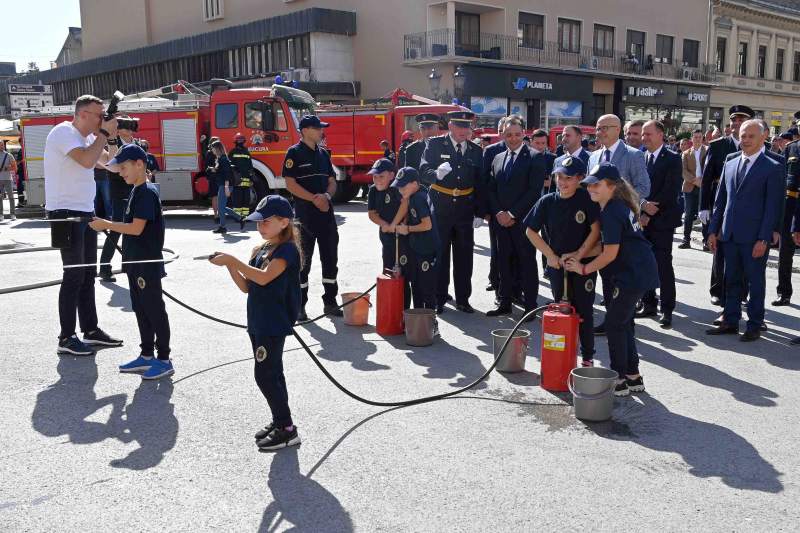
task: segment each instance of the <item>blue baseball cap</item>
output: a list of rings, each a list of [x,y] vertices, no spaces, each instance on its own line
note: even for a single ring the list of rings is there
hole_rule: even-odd
[[[612,163],[606,162],[602,162],[591,169],[589,173],[580,183],[587,185],[596,183],[602,180],[609,180],[615,182],[622,180],[618,167]]]
[[[130,143],[122,146],[118,151],[115,157],[109,161],[108,160],[107,166],[115,166],[127,161],[132,161],[141,160],[146,162],[147,158],[147,154],[141,147],[134,143]]]
[[[319,117],[315,115],[306,115],[301,118],[298,129],[311,128],[327,128],[330,124],[325,122],[320,121]]]
[[[292,207],[287,199],[279,195],[268,195],[259,202],[254,212],[247,216],[245,220],[252,221],[258,221],[265,220],[273,216],[278,216],[284,218],[294,218],[294,212]]]
[[[395,171],[395,166],[388,158],[382,158],[375,161],[371,169],[366,173],[373,175],[388,171]]]
[[[800,135],[800,129],[799,131],[797,127],[792,127],[788,129],[786,133],[793,134],[791,135],[796,136]]]
[[[553,171],[555,173],[560,173],[570,177],[578,175],[586,175],[586,166],[580,158],[570,156],[566,156]]]
[[[782,139],[792,141],[794,136],[791,131],[787,131],[787,132],[781,134],[779,137]]]
[[[419,176],[418,172],[415,168],[411,167],[404,167],[397,171],[396,177],[392,184],[393,187],[400,188],[412,182],[419,182]]]

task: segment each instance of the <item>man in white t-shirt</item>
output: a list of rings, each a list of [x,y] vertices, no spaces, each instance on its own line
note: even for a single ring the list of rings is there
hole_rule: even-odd
[[[109,137],[116,135],[116,119],[104,120],[103,102],[95,96],[83,95],[76,100],[73,122],[66,121],[55,126],[47,137],[44,154],[44,163],[46,210],[50,220],[81,216],[82,222],[51,222],[54,239],[58,241],[63,265],[97,263],[97,233],[87,226],[94,214],[95,183],[93,170],[96,164],[105,164],[109,158],[105,147]],[[57,352],[61,354],[92,355],[94,351],[91,345],[110,346],[122,346],[122,341],[109,336],[98,327],[94,290],[95,267],[64,269],[59,295],[60,334]],[[80,323],[83,336],[82,342],[76,335],[76,318]]]

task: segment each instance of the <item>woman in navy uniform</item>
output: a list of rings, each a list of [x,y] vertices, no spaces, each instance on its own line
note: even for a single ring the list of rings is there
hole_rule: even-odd
[[[322,122],[316,115],[306,115],[300,121],[299,128],[302,140],[288,149],[284,162],[282,174],[286,181],[286,187],[294,197],[297,215],[301,225],[301,245],[304,258],[304,266],[300,274],[302,294],[302,307],[299,320],[307,320],[305,308],[308,298],[308,277],[311,267],[314,248],[318,244],[322,271],[324,313],[334,316],[343,316],[343,311],[337,307],[336,299],[338,291],[337,279],[338,271],[338,247],[339,237],[331,199],[336,190],[335,174],[328,152],[319,146],[324,130],[330,124]]]
[[[611,163],[602,162],[594,167],[582,183],[586,185],[593,201],[601,206],[600,222],[602,253],[586,265],[573,256],[565,261],[566,269],[585,276],[604,268],[612,281],[613,289],[611,298],[607,305],[605,324],[612,370],[619,373],[614,395],[625,396],[632,392],[641,392],[645,389],[643,379],[639,372],[639,359],[634,334],[634,317],[636,304],[646,291],[658,287],[658,273],[656,261],[649,242],[645,238],[637,221],[639,214],[639,199],[637,194],[621,176],[617,167]]]
[[[303,260],[293,219],[293,210],[287,199],[277,195],[270,195],[261,200],[253,213],[246,218],[257,222],[258,230],[265,242],[255,248],[247,264],[230,255],[218,252],[209,259],[215,265],[226,266],[231,277],[239,289],[247,295],[247,327],[255,360],[254,376],[257,384],[268,403],[273,421],[254,435],[259,450],[270,451],[299,444],[301,440],[292,419],[282,361],[285,337],[292,333],[292,327],[297,319],[301,306],[301,295],[299,275]]]
[[[581,319],[579,330],[581,344],[582,366],[593,367],[594,344],[593,323],[593,307],[595,296],[596,271],[583,275],[579,272],[566,272],[562,269],[568,259],[573,258],[585,265],[590,263],[596,255],[600,232],[600,209],[597,203],[593,202],[589,194],[580,184],[586,173],[586,168],[582,159],[571,154],[559,159],[559,164],[555,169],[557,191],[543,196],[535,205],[524,221],[527,237],[546,259],[547,263],[545,274],[550,282],[554,300],[561,301],[565,294],[565,276],[567,281],[566,294],[567,300],[572,304]],[[546,232],[550,242],[545,241],[539,232]]]
[[[411,282],[415,308],[435,309],[437,302],[438,265],[437,258],[440,253],[440,242],[435,220],[433,207],[425,189],[420,186],[418,172],[412,167],[404,167],[398,171],[392,187],[398,189],[404,199],[408,201],[408,212],[405,224],[397,225],[397,233],[408,236],[411,252],[407,271]]]

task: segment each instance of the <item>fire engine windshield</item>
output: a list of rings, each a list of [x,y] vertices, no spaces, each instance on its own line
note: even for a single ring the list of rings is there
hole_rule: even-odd
[[[304,115],[313,113],[316,106],[316,102],[308,92],[298,89],[281,85],[272,85],[272,91],[273,95],[279,97],[287,102],[290,109],[295,120],[295,124],[299,124],[299,119]]]

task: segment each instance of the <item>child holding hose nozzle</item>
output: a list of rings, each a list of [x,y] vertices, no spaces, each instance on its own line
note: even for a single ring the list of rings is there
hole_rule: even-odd
[[[263,198],[247,220],[255,221],[264,243],[254,249],[247,264],[228,254],[217,252],[210,258],[211,264],[225,266],[237,287],[247,295],[247,328],[255,359],[255,381],[268,403],[273,419],[266,427],[255,434],[256,444],[261,451],[271,451],[299,444],[301,440],[292,419],[288,401],[288,394],[282,361],[285,338],[292,333],[292,327],[300,314],[301,304],[300,272],[303,260],[299,242],[299,231],[294,224],[294,213],[289,201],[279,195],[271,195]]]
[[[600,211],[598,204],[594,203],[585,189],[579,186],[586,173],[586,168],[582,160],[577,157],[566,157],[554,171],[556,175],[557,191],[547,194],[538,200],[524,221],[527,237],[547,260],[546,275],[550,282],[554,300],[561,301],[565,294],[567,300],[575,309],[582,320],[579,327],[582,361],[584,367],[594,366],[593,307],[595,296],[596,271],[585,275],[573,272],[565,276],[563,268],[568,258],[573,258],[582,264],[589,263],[597,254],[596,246],[600,233],[599,217]],[[547,233],[549,242],[545,241],[539,234],[543,231]]]

